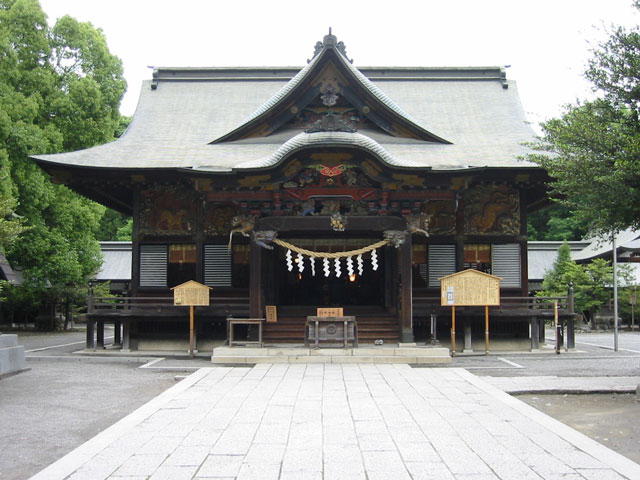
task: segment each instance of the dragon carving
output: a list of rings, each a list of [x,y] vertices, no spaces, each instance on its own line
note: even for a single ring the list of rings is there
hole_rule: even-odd
[[[230,251],[232,247],[232,238],[234,233],[241,233],[244,237],[249,237],[254,228],[255,224],[256,216],[238,215],[240,216],[234,216],[231,221],[232,226],[237,228],[232,228],[230,232],[228,247]]]
[[[415,214],[405,215],[404,217],[407,223],[407,229],[411,234],[416,233],[420,233],[429,238],[429,232],[428,232],[430,221],[430,216],[422,211],[421,213]]]

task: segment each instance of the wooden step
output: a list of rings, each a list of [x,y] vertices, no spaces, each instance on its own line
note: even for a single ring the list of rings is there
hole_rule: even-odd
[[[372,343],[376,340],[382,340],[388,343],[398,342],[399,338],[399,333],[398,320],[396,315],[375,314],[370,316],[357,316],[358,330],[358,338],[361,343]],[[302,343],[304,340],[304,332],[306,317],[279,317],[277,323],[269,323],[264,325],[263,337],[266,342],[275,343]]]

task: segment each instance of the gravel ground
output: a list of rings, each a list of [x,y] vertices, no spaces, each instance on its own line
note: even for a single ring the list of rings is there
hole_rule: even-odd
[[[585,434],[596,441],[640,464],[640,396],[633,394],[582,394],[580,395],[518,395],[517,398],[558,420]]]
[[[176,383],[176,373],[138,369],[138,363],[91,362],[81,359],[77,361],[27,361],[29,371],[0,380],[0,419],[1,424],[0,447],[0,480],[22,480],[30,477],[125,416]]]

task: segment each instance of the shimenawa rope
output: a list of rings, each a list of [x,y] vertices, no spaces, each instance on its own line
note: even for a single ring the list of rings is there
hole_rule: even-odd
[[[304,249],[279,239],[276,238],[272,241],[278,245],[309,257],[320,258],[331,258],[331,259],[348,257],[366,253],[388,244],[389,240],[384,239],[366,247],[360,249],[343,252],[337,252],[333,253],[329,252],[316,252]]]

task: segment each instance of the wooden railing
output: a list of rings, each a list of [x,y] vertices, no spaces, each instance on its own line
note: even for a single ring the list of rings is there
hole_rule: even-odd
[[[518,309],[541,310],[549,310],[554,311],[556,302],[558,310],[566,310],[568,307],[568,297],[561,297],[502,297],[500,300],[500,309]]]
[[[571,296],[558,296],[556,297],[501,297],[499,306],[492,306],[491,311],[495,313],[509,314],[510,313],[520,316],[533,315],[538,315],[543,316],[554,315],[556,301],[558,310],[562,314],[573,314],[572,300]],[[441,306],[439,297],[430,297],[414,295],[413,302],[414,316],[418,316],[450,307],[447,306]]]
[[[162,312],[170,313],[172,312],[181,314],[187,311],[181,306],[174,306],[173,297],[99,297],[89,296],[88,301],[88,314],[120,314],[124,315],[131,314],[150,314]],[[208,308],[223,315],[240,310],[241,311],[248,310],[249,300],[245,297],[212,297],[210,303],[210,307],[199,307],[204,309]]]

